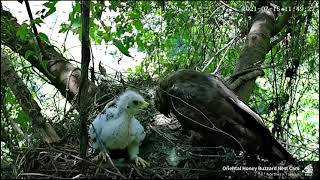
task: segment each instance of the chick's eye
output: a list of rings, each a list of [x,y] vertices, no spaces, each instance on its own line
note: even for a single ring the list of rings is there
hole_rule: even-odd
[[[139,102],[135,100],[134,99],[133,104],[138,105]]]

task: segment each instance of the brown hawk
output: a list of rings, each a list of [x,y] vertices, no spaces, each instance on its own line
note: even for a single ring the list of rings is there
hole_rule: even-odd
[[[295,160],[279,142],[273,137],[268,129],[264,124],[261,118],[235,95],[226,85],[217,78],[211,75],[198,72],[191,70],[180,70],[168,76],[161,81],[156,91],[156,96],[155,100],[157,108],[160,112],[168,117],[172,111],[184,129],[193,130],[201,134],[203,140],[202,143],[214,146],[223,146],[239,150],[243,150],[248,153],[259,154],[273,161],[277,161],[286,160],[291,163],[295,163]]]

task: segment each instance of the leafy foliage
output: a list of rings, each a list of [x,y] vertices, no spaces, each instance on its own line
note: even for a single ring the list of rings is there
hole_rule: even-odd
[[[159,2],[147,1],[110,1],[103,3],[99,1],[91,2],[90,37],[92,44],[101,45],[114,45],[122,56],[133,57],[130,50],[135,49],[146,54],[141,64],[127,69],[127,74],[126,80],[131,83],[138,82],[146,82],[159,79],[171,72],[185,68],[208,72],[213,72],[220,66],[220,76],[228,77],[233,73],[235,65],[240,56],[241,49],[253,17],[249,15],[256,5],[254,1],[234,1],[224,4],[218,1],[166,1],[163,6]],[[281,32],[273,38],[271,43],[279,39],[279,43],[275,44],[265,58],[263,64],[265,76],[257,79],[256,86],[250,101],[250,106],[261,115],[272,132],[278,139],[294,146],[288,146],[290,152],[295,153],[295,156],[302,160],[317,160],[319,137],[319,83],[319,35],[318,2],[305,2],[298,4],[288,24]],[[60,127],[65,125],[66,110],[71,105],[58,93],[53,93],[49,95],[41,89],[46,85],[46,79],[35,70],[31,71],[32,65],[17,56],[12,56],[15,67],[41,106]],[[15,158],[12,152],[8,151],[13,146],[21,146],[21,143],[26,143],[13,128],[8,118],[14,119],[24,133],[31,135],[29,121],[10,90],[5,85],[1,84],[5,90],[2,99],[9,117],[1,117],[1,135],[3,144],[1,149],[11,161]],[[81,6],[80,1],[74,1],[72,10],[68,15],[68,21],[59,25],[59,33],[67,36],[70,31],[81,39]],[[47,10],[41,17],[34,19],[33,24],[45,26],[43,22],[45,18],[54,15],[58,1],[43,2],[43,7]],[[26,42],[32,38],[30,24],[24,22],[17,31],[16,37]],[[39,36],[42,41],[50,43],[49,35],[40,32]],[[36,56],[36,51],[26,51],[24,58]],[[234,37],[235,41],[228,48],[224,48]],[[275,13],[279,17],[285,13],[280,11]],[[96,74],[99,80],[105,78]],[[214,60],[205,68],[210,59]],[[280,5],[286,7],[286,2]],[[104,64],[111,64],[110,60]]]

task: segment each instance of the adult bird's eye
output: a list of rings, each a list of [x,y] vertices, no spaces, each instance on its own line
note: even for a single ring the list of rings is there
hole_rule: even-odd
[[[135,100],[134,99],[133,104],[138,105],[139,102]]]

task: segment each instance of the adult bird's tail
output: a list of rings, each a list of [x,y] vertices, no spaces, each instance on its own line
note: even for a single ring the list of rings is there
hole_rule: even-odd
[[[285,160],[291,164],[294,165],[297,163],[295,159],[293,157],[279,142],[275,140],[271,148],[271,154],[270,151],[266,155],[270,156],[269,157],[269,158],[274,160],[275,161],[281,161]]]

